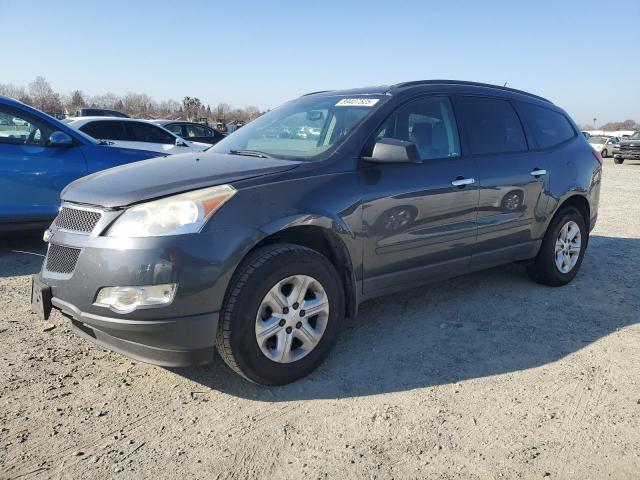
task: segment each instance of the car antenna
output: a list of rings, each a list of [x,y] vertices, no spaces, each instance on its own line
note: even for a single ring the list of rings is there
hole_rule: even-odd
[[[505,82],[503,86],[504,87],[506,87],[508,82]]]

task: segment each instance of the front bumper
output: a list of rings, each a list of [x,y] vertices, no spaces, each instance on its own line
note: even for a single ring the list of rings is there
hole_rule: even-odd
[[[100,234],[118,213],[104,211],[97,225],[89,232],[68,231],[53,224],[50,230],[49,247],[42,270],[36,277],[45,291],[49,305],[71,319],[74,330],[84,337],[100,345],[140,360],[165,366],[183,366],[206,363],[213,360],[218,320],[228,282],[233,272],[233,238],[238,236],[235,230],[226,230],[216,235],[197,234],[167,237],[129,239],[111,238]],[[97,292],[104,287],[117,286],[154,285],[177,283],[177,291],[171,304],[154,308],[138,309],[123,315],[95,304]]]
[[[162,366],[179,367],[209,363],[213,360],[215,348],[213,343],[216,335],[218,320],[218,313],[191,316],[174,319],[152,320],[133,320],[101,316],[82,312],[73,305],[53,296],[51,300],[53,307],[72,320],[72,327],[75,332],[86,339],[101,346],[138,360]]]

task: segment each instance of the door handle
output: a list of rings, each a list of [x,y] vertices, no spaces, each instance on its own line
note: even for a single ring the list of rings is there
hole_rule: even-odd
[[[475,179],[473,178],[468,178],[458,177],[450,183],[452,184],[452,185],[460,188],[464,188],[466,185],[470,185],[475,183]]]
[[[530,175],[536,177],[542,176],[547,174],[547,170],[543,169],[538,169],[536,168],[530,172]]]

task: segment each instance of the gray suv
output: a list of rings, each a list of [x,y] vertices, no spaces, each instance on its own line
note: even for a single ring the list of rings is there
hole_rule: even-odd
[[[312,93],[275,108],[204,152],[149,160],[96,173],[71,183],[63,192],[61,212],[44,236],[50,245],[41,272],[33,277],[32,306],[45,319],[56,308],[71,320],[75,332],[91,341],[140,360],[167,366],[184,366],[210,362],[216,350],[233,370],[253,382],[269,385],[285,384],[311,373],[328,353],[346,317],[354,317],[363,300],[509,262],[522,262],[535,282],[558,287],[571,281],[579,270],[597,216],[602,162],[566,113],[546,99],[517,90],[478,83],[442,80],[409,82],[390,86]]]

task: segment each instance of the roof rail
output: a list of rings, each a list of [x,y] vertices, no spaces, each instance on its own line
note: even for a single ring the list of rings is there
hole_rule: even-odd
[[[550,103],[552,103],[551,101],[543,97],[519,90],[504,86],[476,82],[456,80],[420,80],[418,81],[414,81],[398,83],[390,86],[390,88],[400,88],[413,86],[426,85],[440,84],[463,85],[484,87],[517,93],[528,96]]]
[[[317,91],[311,92],[301,95],[302,97],[307,96],[313,95],[316,94],[330,92],[334,90],[323,90],[321,91]]]

